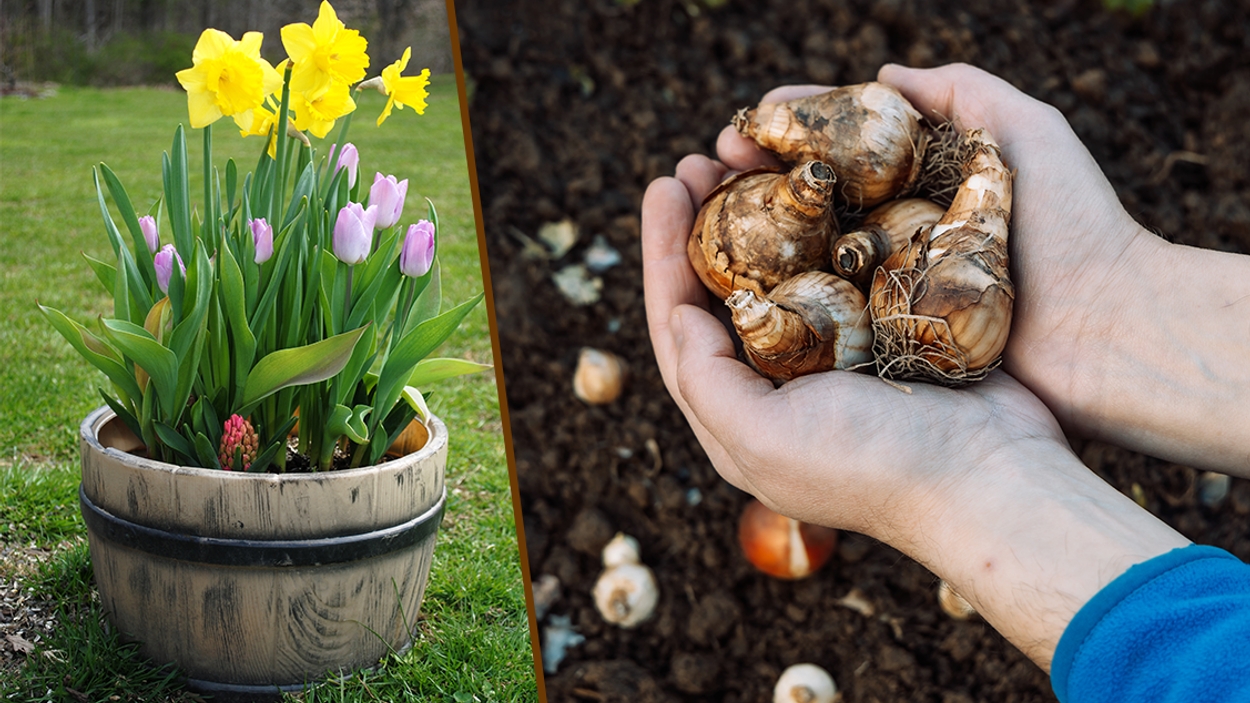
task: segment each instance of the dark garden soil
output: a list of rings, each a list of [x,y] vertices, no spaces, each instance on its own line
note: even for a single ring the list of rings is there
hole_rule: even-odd
[[[689,152],[712,153],[716,136],[737,108],[755,103],[771,86],[799,82],[839,84],[869,81],[887,60],[926,67],[961,60],[984,67],[1063,111],[1106,172],[1129,211],[1147,226],[1180,243],[1250,253],[1250,2],[1161,0],[1140,19],[1108,11],[1096,0],[1029,2],[886,0],[734,0],[712,11],[693,0],[457,0],[460,41],[472,97],[471,120],[530,566],[534,577],[553,574],[562,584],[550,613],[567,616],[586,641],[574,647],[545,683],[550,701],[769,701],[775,677],[788,664],[810,660],[830,669],[849,702],[922,701],[934,703],[1054,701],[1047,677],[982,621],[954,622],[936,609],[934,576],[898,552],[860,536],[846,535],[834,561],[809,580],[782,583],[752,571],[735,546],[736,519],[747,497],[719,479],[660,380],[647,337],[642,298],[638,212],[645,186]],[[1211,508],[1197,498],[1195,470],[1106,446],[1074,440],[1076,450],[1091,468],[1191,538],[1249,558],[1250,482],[1235,480],[1228,498]],[[660,582],[662,599],[656,619],[631,632],[604,625],[587,595],[600,570],[598,551],[617,529],[635,535]],[[608,406],[587,407],[570,392],[574,364],[583,344],[610,350],[626,358],[633,372],[623,397]],[[583,259],[596,234],[621,253],[624,261],[603,273],[600,300],[574,305],[553,284],[554,273]],[[580,233],[571,251],[556,259],[532,243],[542,225],[568,217]],[[870,618],[837,603],[859,588],[876,610]]]

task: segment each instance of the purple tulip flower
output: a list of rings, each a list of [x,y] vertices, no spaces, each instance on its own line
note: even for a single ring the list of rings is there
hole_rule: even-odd
[[[176,259],[182,277],[185,278],[186,270],[181,258],[172,244],[167,244],[156,253],[154,259],[154,266],[157,277],[158,286],[163,293],[167,293],[173,270],[173,264]]]
[[[354,265],[364,262],[370,251],[378,209],[374,204],[365,210],[359,203],[352,202],[340,210],[334,226],[332,246],[334,255],[341,261],[350,265]]]
[[[433,224],[426,220],[421,220],[416,224],[410,225],[406,234],[400,254],[399,261],[400,269],[403,274],[414,278],[422,276],[429,271],[433,261],[435,252],[435,229]]]
[[[262,264],[270,259],[273,254],[273,229],[264,218],[257,218],[250,221],[249,224],[254,240],[255,255],[254,259],[256,264]]]
[[[338,157],[334,171],[335,175],[341,169],[346,167],[349,171],[347,176],[349,189],[355,186],[357,180],[359,160],[359,155],[355,146],[351,143],[345,143]],[[334,148],[332,148],[329,155],[330,160],[334,160]]]
[[[156,220],[150,215],[146,215],[139,218],[138,222],[150,254],[154,254],[160,248],[159,239],[158,226]]]
[[[397,182],[395,176],[389,175],[384,177],[381,173],[377,173],[373,184],[370,190],[369,205],[378,205],[379,211],[376,225],[380,229],[386,229],[396,224],[401,217],[405,201],[408,184],[408,179]]]

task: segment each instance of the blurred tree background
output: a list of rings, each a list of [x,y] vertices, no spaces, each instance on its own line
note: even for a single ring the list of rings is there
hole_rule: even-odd
[[[314,23],[321,0],[0,0],[0,91],[12,91],[19,82],[52,82],[80,85],[177,85],[174,73],[191,65],[191,52],[200,33],[207,27],[219,29],[238,39],[247,31],[262,31],[265,37],[262,54],[274,64],[286,56],[280,40],[280,27],[293,22]],[[428,67],[433,74],[454,72],[446,0],[331,0],[337,15],[349,28],[358,29],[369,40],[370,77],[399,58],[407,45],[413,48],[407,74]]]

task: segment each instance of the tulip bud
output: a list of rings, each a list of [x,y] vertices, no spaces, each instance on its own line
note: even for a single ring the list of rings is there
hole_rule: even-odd
[[[250,221],[249,225],[253,236],[255,253],[254,258],[256,264],[262,264],[270,259],[273,254],[273,229],[267,222],[265,218],[257,218]]]
[[[400,219],[404,206],[408,184],[408,179],[397,182],[395,176],[389,175],[384,177],[381,173],[377,173],[373,184],[370,190],[369,206],[377,205],[379,209],[377,225],[377,229],[386,229],[396,224]]]
[[[173,264],[176,259],[182,277],[185,277],[186,269],[173,244],[167,244],[154,256],[154,266],[157,277],[158,286],[162,292],[167,293],[173,270]]]
[[[138,222],[150,254],[155,254],[160,246],[159,241],[158,226],[155,218],[150,215],[146,215],[139,218]]]
[[[348,168],[348,187],[351,188],[355,186],[357,178],[359,159],[358,151],[354,145],[350,143],[346,143],[343,147],[336,163],[334,171],[336,173],[344,167]],[[330,159],[334,160],[334,149],[332,148],[330,154]]]
[[[341,261],[350,265],[354,265],[364,262],[368,255],[371,247],[374,227],[377,216],[377,207],[362,208],[360,204],[352,202],[340,210],[334,227],[332,244],[334,255]]]
[[[428,272],[433,262],[435,251],[435,229],[433,224],[426,220],[421,220],[416,224],[410,225],[404,240],[399,259],[400,270],[403,274],[414,278],[419,277]]]

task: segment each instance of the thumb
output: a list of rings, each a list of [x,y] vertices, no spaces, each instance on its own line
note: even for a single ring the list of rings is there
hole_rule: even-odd
[[[670,329],[678,354],[675,377],[680,394],[701,425],[724,445],[735,444],[735,438],[750,435],[754,424],[752,406],[759,403],[775,389],[772,382],[757,373],[737,358],[731,338],[721,322],[704,309],[684,304],[675,310],[670,320]]]

